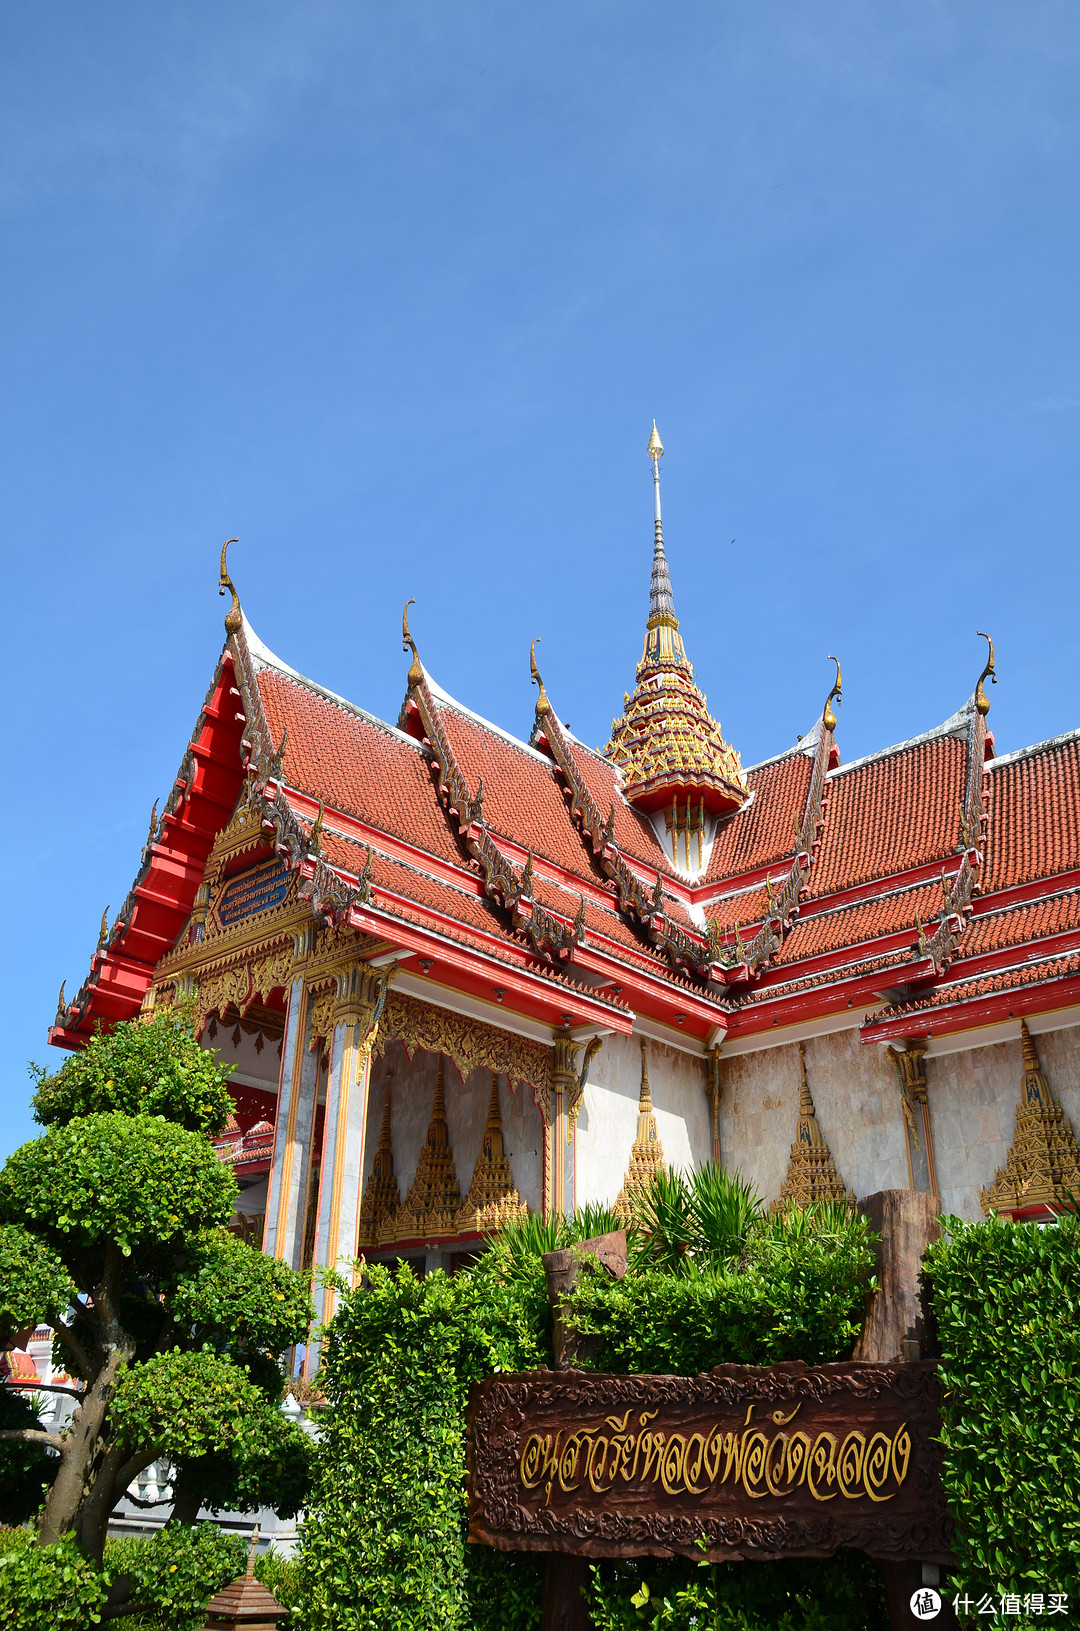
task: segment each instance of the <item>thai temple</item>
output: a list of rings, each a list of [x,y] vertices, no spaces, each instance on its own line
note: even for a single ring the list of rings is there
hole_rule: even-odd
[[[95,1030],[185,997],[193,1001],[203,1041],[233,1064],[234,1117],[217,1147],[242,1186],[234,1227],[295,1267],[399,1256],[449,1267],[507,1219],[604,1202],[627,1214],[635,1191],[656,1169],[719,1161],[753,1182],[767,1203],[859,1196],[895,1186],[927,1191],[959,1215],[1049,1216],[1080,1178],[1080,732],[998,755],[988,722],[993,646],[969,700],[924,735],[844,764],[837,734],[841,670],[807,734],[776,757],[746,768],[709,709],[681,637],[661,522],[659,436],[649,442],[655,497],[651,590],[640,662],[604,749],[586,747],[565,725],[532,657],[536,722],[526,743],[457,703],[425,668],[404,613],[405,690],[398,721],[389,724],[297,673],[262,644],[245,617],[222,551],[226,641],[160,817],[156,808],[127,902],[101,935],[79,995],[61,1003],[49,1040],[77,1049]]]

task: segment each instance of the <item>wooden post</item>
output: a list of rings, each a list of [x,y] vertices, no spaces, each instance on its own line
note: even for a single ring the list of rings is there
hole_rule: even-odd
[[[595,1257],[615,1279],[620,1280],[625,1276],[627,1265],[626,1232],[621,1230],[575,1244],[571,1247],[544,1254],[543,1261],[554,1318],[553,1350],[556,1370],[572,1369],[585,1354],[587,1342],[567,1330],[563,1320],[562,1303],[580,1274],[584,1256]],[[540,1631],[588,1631],[592,1624],[584,1594],[588,1581],[588,1562],[586,1558],[563,1553],[549,1553],[546,1569]]]
[[[922,1297],[922,1258],[928,1246],[941,1235],[936,1196],[907,1190],[884,1190],[859,1200],[858,1207],[880,1239],[875,1248],[877,1287],[868,1304],[863,1329],[851,1358],[858,1360],[893,1363],[933,1357]],[[936,1630],[957,1625],[951,1602],[942,1587],[924,1576],[924,1565],[917,1561],[879,1561],[886,1589],[892,1631],[908,1631],[926,1622],[916,1619],[909,1606],[912,1595],[924,1585],[935,1585],[942,1597],[942,1612],[933,1622]],[[932,1565],[925,1574],[938,1574]]]

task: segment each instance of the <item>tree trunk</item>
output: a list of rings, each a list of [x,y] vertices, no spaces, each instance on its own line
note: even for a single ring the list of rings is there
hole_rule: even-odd
[[[73,1530],[81,1534],[83,1505],[94,1498],[101,1470],[94,1465],[102,1453],[101,1435],[115,1391],[117,1375],[121,1366],[131,1355],[125,1347],[112,1350],[84,1395],[64,1436],[57,1475],[48,1493],[39,1526],[39,1544],[54,1544],[66,1533]],[[100,1559],[100,1550],[86,1553]],[[101,1530],[101,1546],[103,1550],[105,1531]],[[116,1468],[123,1459],[116,1453]]]

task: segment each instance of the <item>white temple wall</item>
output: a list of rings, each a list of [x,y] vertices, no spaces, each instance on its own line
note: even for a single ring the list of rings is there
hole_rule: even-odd
[[[622,1186],[636,1133],[641,1081],[641,1037],[605,1036],[603,1047],[592,1062],[577,1125],[575,1204],[612,1204]],[[647,1044],[650,1091],[665,1160],[670,1167],[687,1168],[708,1160],[711,1154],[710,1110],[705,1088],[705,1061],[651,1039]]]
[[[1006,1042],[926,1056],[925,1070],[942,1210],[973,1221],[981,1218],[980,1190],[991,1184],[1012,1143],[1023,1074],[1020,1036]],[[845,1185],[859,1197],[884,1188],[910,1186],[903,1118],[897,1074],[884,1046],[863,1044],[856,1027],[805,1039],[807,1077],[821,1129]],[[721,1145],[723,1162],[753,1182],[767,1202],[776,1199],[785,1175],[798,1121],[800,1076],[798,1045],[791,1043],[721,1059]],[[1080,1027],[1036,1033],[1036,1049],[1051,1088],[1076,1133],[1080,1128]]]

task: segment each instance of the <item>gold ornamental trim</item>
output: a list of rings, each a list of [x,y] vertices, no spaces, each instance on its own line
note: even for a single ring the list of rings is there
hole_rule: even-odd
[[[800,1110],[796,1140],[792,1143],[787,1171],[778,1200],[773,1203],[772,1211],[779,1211],[789,1205],[803,1207],[822,1201],[833,1201],[853,1208],[856,1203],[854,1193],[847,1190],[837,1171],[831,1151],[818,1123],[814,1104],[807,1079],[804,1043],[798,1043],[800,1063]]]
[[[417,1050],[447,1055],[463,1080],[476,1068],[485,1068],[531,1086],[541,1114],[548,1118],[552,1063],[550,1047],[476,1020],[393,991],[387,997],[380,1023],[380,1045],[398,1040],[410,1057]]]
[[[1080,1188],[1080,1156],[1072,1126],[1054,1095],[1042,1067],[1025,1021],[1020,1021],[1024,1069],[1021,1097],[1016,1110],[1014,1139],[1003,1167],[997,1170],[993,1184],[980,1192],[983,1213],[1006,1213],[1041,1206],[1054,1210]]]

